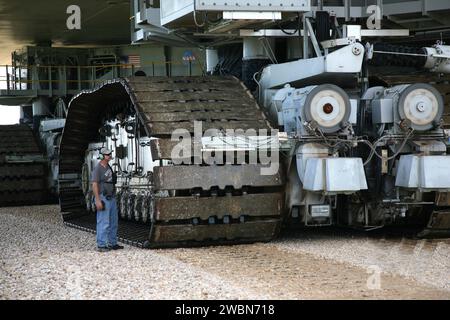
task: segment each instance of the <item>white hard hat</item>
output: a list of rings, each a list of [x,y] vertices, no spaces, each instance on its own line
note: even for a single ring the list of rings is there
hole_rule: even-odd
[[[112,152],[113,151],[105,147],[103,147],[102,149],[101,147],[100,153],[104,155],[110,155]]]

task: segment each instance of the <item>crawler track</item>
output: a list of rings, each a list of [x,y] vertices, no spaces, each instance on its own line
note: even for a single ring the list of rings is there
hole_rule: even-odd
[[[41,204],[45,201],[46,193],[46,167],[42,160],[42,153],[30,127],[26,125],[5,125],[0,127],[0,206],[11,206]]]
[[[82,92],[71,101],[60,149],[60,198],[61,210],[65,223],[69,226],[90,230],[95,230],[94,218],[85,209],[81,180],[81,171],[84,153],[89,143],[94,139],[102,117],[112,104],[131,104],[145,129],[148,136],[158,138],[152,141],[151,149],[153,160],[167,160],[171,158],[171,151],[174,144],[169,138],[175,129],[184,129],[194,135],[194,121],[201,121],[203,131],[213,128],[221,130],[232,129],[270,129],[269,125],[253,98],[236,78],[195,77],[183,78],[138,77],[111,81],[91,91]],[[279,232],[281,221],[283,176],[280,172],[271,176],[260,175],[261,164],[225,165],[208,165],[203,163],[154,167],[153,180],[155,197],[150,216],[152,221],[145,224],[121,220],[118,233],[124,242],[143,247],[166,247],[245,243],[272,240]],[[163,193],[171,195],[163,197],[157,195]],[[194,139],[193,148],[197,145]]]

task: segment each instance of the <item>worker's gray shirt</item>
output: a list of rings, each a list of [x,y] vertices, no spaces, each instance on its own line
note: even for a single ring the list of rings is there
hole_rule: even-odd
[[[107,196],[114,196],[115,194],[115,186],[113,183],[113,174],[112,170],[110,166],[104,167],[99,163],[95,166],[95,167],[92,173],[91,182],[97,182],[99,185],[99,193],[104,195]]]

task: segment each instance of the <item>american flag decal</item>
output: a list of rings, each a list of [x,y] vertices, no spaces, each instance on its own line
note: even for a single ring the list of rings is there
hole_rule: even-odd
[[[140,55],[129,55],[128,58],[128,64],[134,65],[135,66],[140,67],[141,63],[141,59]]]

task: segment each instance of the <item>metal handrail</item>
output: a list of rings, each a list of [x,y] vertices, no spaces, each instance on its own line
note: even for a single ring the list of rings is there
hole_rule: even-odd
[[[151,64],[142,65],[126,64],[115,64],[93,65],[82,66],[78,65],[76,66],[66,65],[29,65],[25,67],[23,65],[21,68],[25,69],[28,68],[36,67],[41,68],[50,68],[48,67],[55,68],[88,68],[109,67],[121,67],[125,68],[140,67],[150,67],[153,65],[162,65],[169,64],[180,65],[185,64],[185,62],[175,61],[151,61]],[[0,65],[0,67],[2,66],[4,67],[8,65]],[[7,66],[11,67],[13,66],[9,65]]]
[[[151,61],[150,64],[141,65],[127,64],[111,64],[99,65],[81,66],[59,65],[34,65],[22,66],[0,65],[2,67],[6,69],[6,76],[0,76],[0,84],[6,82],[7,95],[12,90],[30,90],[29,86],[34,87],[34,85],[39,83],[48,84],[60,83],[64,88],[68,84],[78,83],[78,89],[81,89],[81,84],[96,84],[106,81],[107,79],[96,78],[95,73],[103,70],[112,69],[108,71],[112,73],[112,78],[116,78],[119,70],[131,70],[133,75],[135,69],[151,68],[152,72],[152,76],[155,76],[155,66],[172,66],[185,65],[189,75],[192,75],[192,65],[198,64],[203,71],[203,66],[200,61],[190,61],[187,63],[184,61]],[[41,69],[46,69],[47,73],[44,79],[30,79]],[[78,70],[77,79],[67,79],[67,69],[74,69]],[[55,69],[59,70],[62,76],[52,80],[52,74]],[[87,74],[83,72],[84,79],[82,79],[81,71],[87,69],[92,71]],[[26,70],[26,75],[23,75],[23,70]],[[52,90],[51,85],[48,90]],[[23,88],[24,84],[27,88]],[[173,71],[169,70],[170,74]]]

